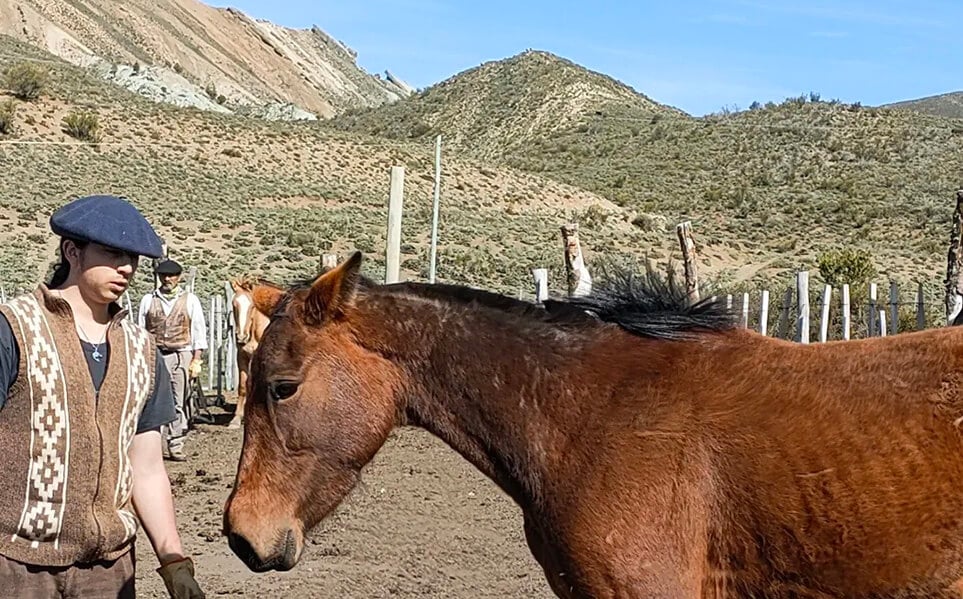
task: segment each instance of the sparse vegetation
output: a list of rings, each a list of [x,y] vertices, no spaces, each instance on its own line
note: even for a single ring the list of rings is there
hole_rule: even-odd
[[[13,100],[9,99],[4,101],[0,102],[0,136],[13,134],[14,130],[14,121],[16,113],[16,104]]]
[[[65,116],[63,120],[64,132],[69,135],[79,140],[94,143],[101,140],[100,122],[99,117],[96,113],[88,111],[74,111]]]
[[[22,100],[29,101],[35,100],[41,96],[47,84],[49,76],[48,71],[40,64],[23,61],[12,65],[5,70],[4,84],[12,93],[16,97]]]

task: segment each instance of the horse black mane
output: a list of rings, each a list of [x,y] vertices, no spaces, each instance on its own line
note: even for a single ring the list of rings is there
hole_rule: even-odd
[[[479,306],[519,317],[566,327],[581,327],[607,323],[615,324],[631,334],[654,339],[687,339],[701,332],[718,332],[738,327],[738,316],[721,297],[709,297],[697,302],[691,302],[684,286],[673,274],[663,275],[648,266],[642,274],[625,268],[616,268],[593,283],[593,290],[588,296],[550,299],[539,304],[489,291],[456,284],[407,282],[383,285],[361,276],[359,286],[367,292],[411,295],[468,306]],[[308,287],[313,280],[306,279],[295,283],[288,289],[294,291]]]

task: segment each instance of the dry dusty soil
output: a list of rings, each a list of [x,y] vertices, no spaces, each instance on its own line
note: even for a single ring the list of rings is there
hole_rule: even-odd
[[[209,597],[224,596],[234,597],[393,598],[553,598],[541,571],[525,544],[520,510],[506,495],[445,444],[420,429],[398,428],[364,472],[362,482],[341,506],[311,534],[301,562],[288,573],[253,574],[234,556],[220,532],[223,506],[232,486],[243,433],[218,424],[196,426],[187,445],[188,462],[167,464],[174,488],[177,514],[185,547],[196,559],[197,577]],[[137,549],[137,597],[167,597],[145,534],[140,530]]]

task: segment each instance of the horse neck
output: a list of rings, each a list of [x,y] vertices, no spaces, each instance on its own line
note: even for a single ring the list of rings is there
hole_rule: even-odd
[[[409,382],[403,403],[406,423],[420,426],[438,437],[466,458],[524,507],[540,503],[552,486],[551,472],[558,472],[591,402],[581,400],[586,391],[578,383],[582,370],[591,367],[581,358],[594,335],[590,333],[562,332],[543,323],[528,323],[513,316],[470,311],[461,307],[414,312],[409,305],[378,306],[372,318],[377,321],[390,314],[394,322],[380,325],[383,355],[400,362]]]

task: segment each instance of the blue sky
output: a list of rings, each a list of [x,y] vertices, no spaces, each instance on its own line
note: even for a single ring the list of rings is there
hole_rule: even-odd
[[[963,90],[963,47],[959,43],[959,27],[963,20],[963,0],[813,0],[787,1],[781,0],[569,1],[341,0],[335,3],[324,0],[207,0],[217,6],[234,6],[253,16],[300,29],[316,25],[358,52],[358,64],[372,74],[389,70],[417,88],[426,87],[487,61],[506,58],[529,48],[549,51],[624,82],[655,100],[697,115],[763,102],[816,92],[824,98],[873,105]]]

